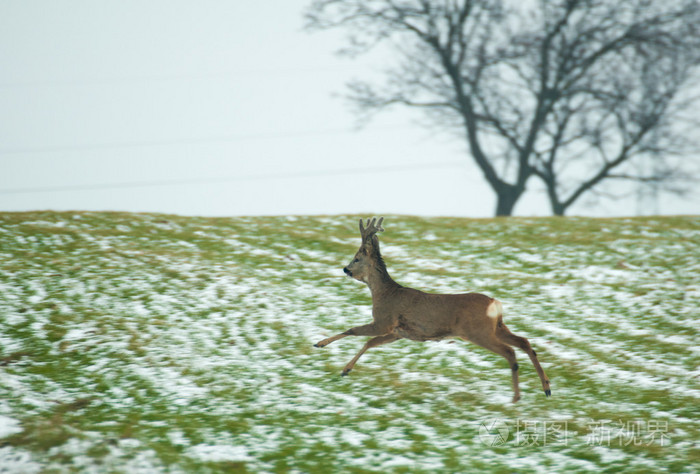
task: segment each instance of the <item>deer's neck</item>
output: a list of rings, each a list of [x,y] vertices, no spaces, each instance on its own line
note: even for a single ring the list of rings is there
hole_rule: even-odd
[[[366,282],[374,298],[381,295],[389,293],[401,287],[401,286],[392,279],[383,265],[382,265],[370,274],[367,282]]]

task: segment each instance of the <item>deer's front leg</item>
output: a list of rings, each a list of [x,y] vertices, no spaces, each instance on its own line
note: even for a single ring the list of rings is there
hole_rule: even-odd
[[[315,344],[314,343],[314,347],[318,347],[321,348],[339,339],[341,339],[350,335],[345,332],[344,333],[338,334],[329,338],[327,338]]]
[[[380,345],[390,343],[401,338],[397,335],[393,334],[387,334],[387,335],[375,337],[366,342],[366,343],[357,355],[348,363],[340,375],[346,376],[354,367],[359,358],[369,349]]]
[[[320,348],[321,348],[335,341],[348,336],[379,336],[384,335],[390,332],[388,328],[383,325],[378,325],[375,323],[354,327],[344,332],[323,340],[313,345]]]

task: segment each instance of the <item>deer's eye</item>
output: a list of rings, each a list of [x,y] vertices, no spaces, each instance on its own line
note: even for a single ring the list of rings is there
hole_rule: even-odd
[[[354,263],[360,262],[359,261],[359,259],[357,258],[355,258],[353,262]]]

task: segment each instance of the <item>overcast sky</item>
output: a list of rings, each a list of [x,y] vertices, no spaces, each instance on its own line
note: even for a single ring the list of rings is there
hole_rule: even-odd
[[[340,59],[333,54],[343,43],[339,32],[309,34],[303,30],[302,12],[311,0],[277,0],[262,2],[235,0],[183,1],[173,0],[0,0],[0,211],[48,209],[61,210],[114,210],[221,216],[272,214],[398,213],[423,215],[492,216],[496,200],[459,140],[419,127],[408,110],[381,115],[358,131],[356,117],[341,97],[347,80],[375,75],[386,58]],[[691,199],[665,198],[658,199],[603,201],[596,207],[575,206],[569,214],[614,215],[698,213],[697,195]],[[549,215],[549,206],[532,180],[532,192],[516,206],[517,215]]]

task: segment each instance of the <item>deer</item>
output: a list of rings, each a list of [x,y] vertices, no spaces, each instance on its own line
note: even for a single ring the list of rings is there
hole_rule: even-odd
[[[519,368],[513,346],[520,348],[528,355],[541,381],[544,392],[547,397],[551,396],[550,382],[538,360],[537,355],[526,338],[512,333],[503,321],[503,306],[500,301],[480,293],[442,294],[427,293],[416,289],[401,286],[390,277],[380,251],[377,233],[383,231],[383,217],[377,222],[376,218],[359,221],[361,244],[353,259],[343,270],[347,276],[366,284],[371,292],[373,322],[355,327],[316,343],[315,347],[322,348],[340,339],[351,336],[367,336],[371,337],[343,369],[341,376],[348,376],[361,356],[369,349],[403,339],[418,341],[436,341],[448,338],[462,339],[482,347],[505,358],[511,370],[514,403],[520,399],[519,380]]]

